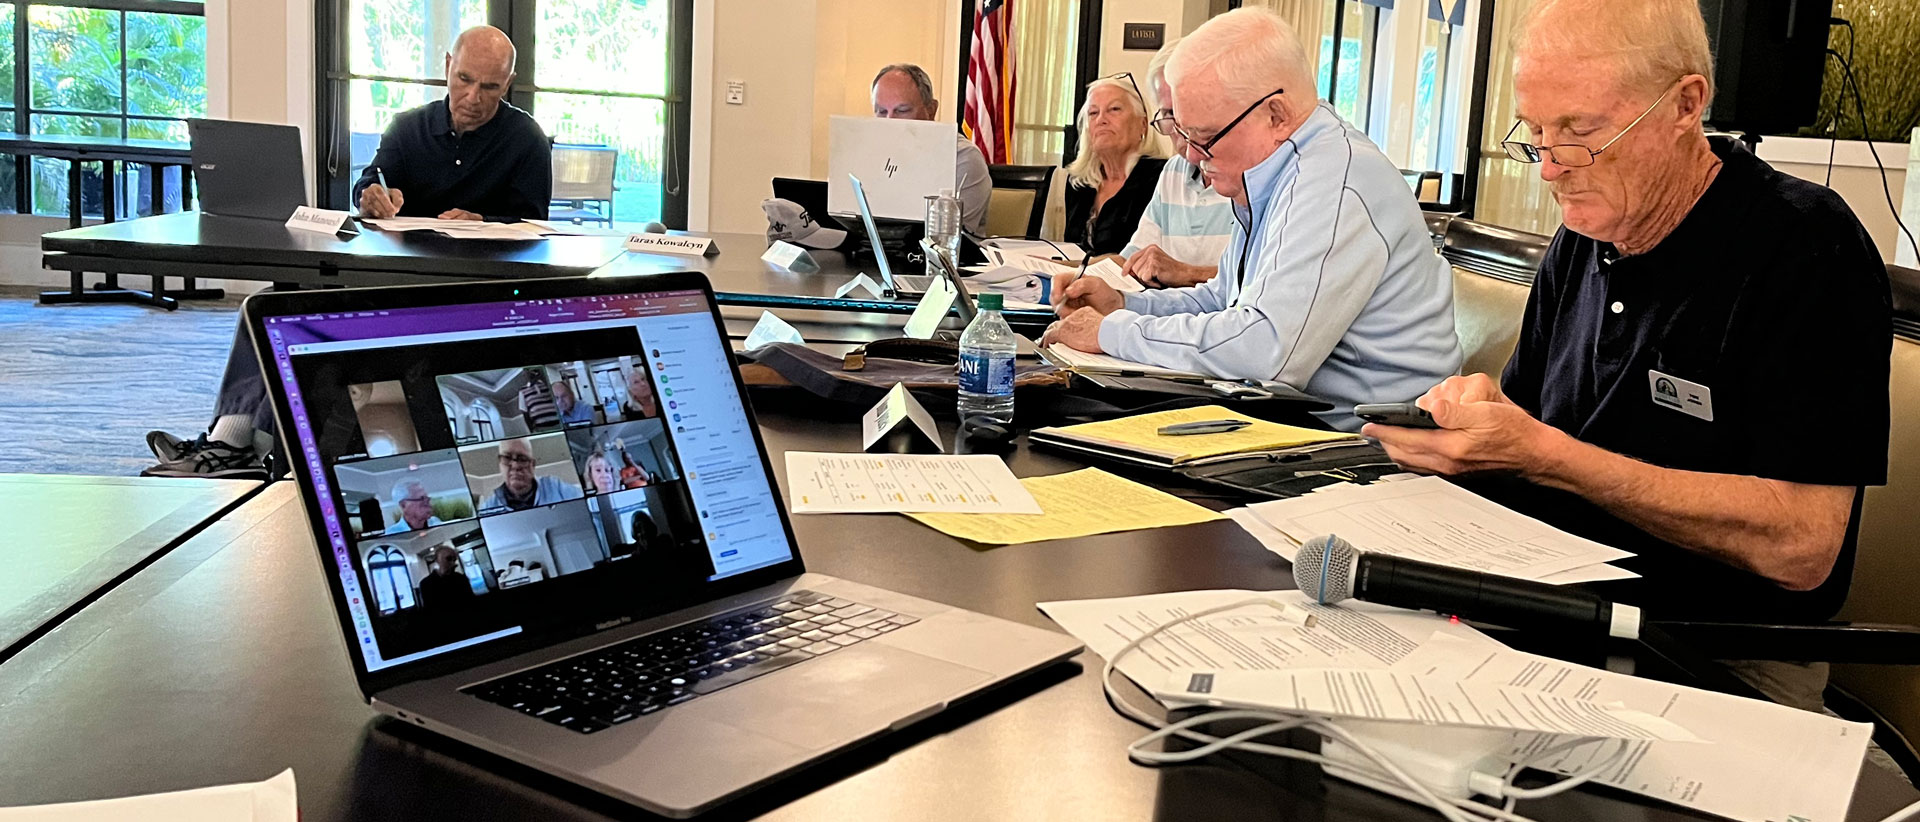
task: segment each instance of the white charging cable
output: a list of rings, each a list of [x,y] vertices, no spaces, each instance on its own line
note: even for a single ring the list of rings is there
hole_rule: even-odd
[[[1257,604],[1284,610],[1288,606],[1270,598],[1253,598],[1192,613],[1156,627],[1125,644],[1107,660],[1102,673],[1104,695],[1117,712],[1153,731],[1128,746],[1129,759],[1147,766],[1191,762],[1228,749],[1299,760],[1358,771],[1382,784],[1375,786],[1387,794],[1434,809],[1450,822],[1533,822],[1511,811],[1518,800],[1543,798],[1573,789],[1609,769],[1623,759],[1633,743],[1622,739],[1613,754],[1575,775],[1541,788],[1521,789],[1513,781],[1528,764],[1583,745],[1604,743],[1607,739],[1579,738],[1553,745],[1511,766],[1501,779],[1476,786],[1483,794],[1507,800],[1503,809],[1471,801],[1443,797],[1351,733],[1326,719],[1268,711],[1233,709],[1212,710],[1171,724],[1125,701],[1113,684],[1119,661],[1151,639],[1176,626]],[[1351,762],[1336,762],[1320,754],[1253,740],[1291,729],[1303,729],[1339,742],[1363,756],[1373,767]],[[1217,722],[1250,720],[1263,723],[1222,738],[1195,729]],[[1179,751],[1151,750],[1152,746],[1174,736],[1199,744],[1195,748]]]

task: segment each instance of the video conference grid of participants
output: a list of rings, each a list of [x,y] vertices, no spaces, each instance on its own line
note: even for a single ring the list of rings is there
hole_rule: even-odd
[[[632,329],[597,329],[542,335],[542,350],[571,352],[577,359],[466,370],[526,357],[524,342],[476,340],[381,350],[376,357],[346,352],[296,357],[320,454],[328,462],[382,653],[390,658],[523,623],[542,583],[651,553],[670,568],[706,560],[705,550],[683,550],[675,524],[696,522],[638,336]]]

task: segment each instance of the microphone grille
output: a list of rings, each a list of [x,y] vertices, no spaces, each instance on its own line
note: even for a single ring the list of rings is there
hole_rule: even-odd
[[[1332,534],[1308,540],[1297,552],[1293,565],[1295,580],[1298,589],[1321,604],[1334,603],[1353,597],[1352,573],[1359,551],[1349,543]]]

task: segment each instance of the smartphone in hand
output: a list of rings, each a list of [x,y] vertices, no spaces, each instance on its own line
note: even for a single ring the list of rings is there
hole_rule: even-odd
[[[1353,410],[1355,416],[1368,422],[1405,427],[1432,429],[1440,427],[1429,412],[1412,403],[1357,404]]]

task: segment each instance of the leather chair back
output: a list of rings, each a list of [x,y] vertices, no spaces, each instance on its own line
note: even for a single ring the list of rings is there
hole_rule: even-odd
[[[1920,412],[1920,310],[1920,271],[1888,266],[1895,314],[1889,383],[1891,417],[1888,484],[1867,489],[1860,526],[1852,584],[1839,618],[1857,622],[1920,624],[1920,596],[1914,592],[1920,577]],[[1920,739],[1920,666],[1835,665],[1831,683],[1873,711],[1909,739]],[[1844,409],[1836,409],[1835,426],[1846,426]]]
[[[1497,380],[1517,343],[1523,314],[1533,278],[1550,238],[1488,225],[1457,217],[1435,219],[1429,214],[1429,226],[1445,232],[1440,237],[1443,257],[1452,265],[1454,284],[1454,317],[1463,352],[1462,374],[1487,373]]]
[[[993,191],[990,196],[985,228],[987,236],[1013,236],[1031,238],[1039,237],[1045,217],[1048,193],[1055,168],[1051,166],[989,165]]]

